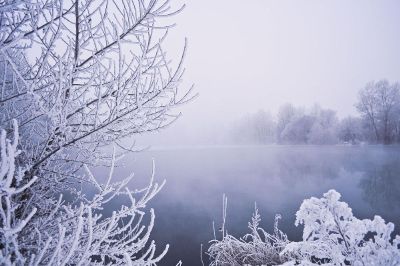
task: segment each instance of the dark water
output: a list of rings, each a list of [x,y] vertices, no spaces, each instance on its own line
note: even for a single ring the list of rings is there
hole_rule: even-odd
[[[200,245],[203,244],[203,251],[207,250],[209,240],[213,239],[212,221],[217,229],[221,225],[222,215],[222,194],[226,194],[228,198],[227,231],[239,237],[248,232],[247,226],[256,202],[263,220],[262,225],[266,230],[271,231],[275,213],[281,213],[283,218],[279,226],[292,240],[300,240],[302,229],[294,226],[295,214],[303,200],[312,196],[321,197],[323,193],[333,188],[342,194],[342,199],[348,202],[357,218],[371,218],[376,214],[400,226],[400,147],[392,146],[366,146],[362,147],[332,146],[259,146],[257,147],[218,147],[156,150],[139,153],[125,159],[127,164],[124,171],[134,171],[140,180],[147,178],[151,171],[152,157],[156,162],[156,177],[158,181],[167,179],[166,186],[150,204],[156,211],[156,224],[151,237],[156,241],[159,252],[169,242],[169,252],[160,265],[174,265],[181,259],[185,265],[201,265],[200,256]],[[203,259],[207,263],[208,256],[203,253]],[[400,228],[395,227],[398,234]]]

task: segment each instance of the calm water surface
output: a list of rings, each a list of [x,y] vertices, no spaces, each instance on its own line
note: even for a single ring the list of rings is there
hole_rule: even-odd
[[[387,221],[391,221],[400,226],[400,146],[370,146],[358,147],[336,146],[259,146],[255,147],[213,147],[170,149],[155,149],[135,154],[125,159],[126,165],[123,171],[134,171],[138,179],[132,187],[138,186],[141,181],[146,180],[151,173],[152,157],[156,163],[156,177],[158,181],[167,180],[165,187],[149,204],[156,210],[156,224],[151,237],[156,241],[159,252],[168,242],[170,246],[168,254],[160,265],[174,265],[181,259],[185,265],[201,265],[200,256],[200,247],[203,243],[203,250],[207,249],[209,240],[213,239],[212,223],[215,221],[216,230],[220,227],[222,218],[222,194],[226,194],[228,198],[227,231],[239,237],[248,232],[247,226],[256,202],[263,220],[262,225],[266,230],[271,230],[275,214],[280,213],[283,218],[279,226],[293,240],[300,240],[302,229],[294,226],[295,214],[303,200],[312,196],[321,197],[323,193],[333,188],[342,194],[342,199],[348,203],[358,218],[371,218],[377,213]],[[208,257],[204,253],[203,258],[206,263]],[[395,227],[398,234],[400,228]]]

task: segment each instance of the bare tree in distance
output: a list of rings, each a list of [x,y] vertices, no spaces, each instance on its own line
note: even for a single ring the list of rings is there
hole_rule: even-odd
[[[338,132],[338,138],[342,140],[342,141],[346,143],[355,144],[360,141],[364,139],[362,128],[362,119],[358,117],[356,117],[348,116],[340,121],[338,127],[337,134]]]
[[[276,132],[278,142],[282,142],[281,135],[282,133],[286,127],[293,119],[296,116],[297,110],[292,104],[288,103],[283,105],[279,108],[279,110],[277,116],[277,134]]]
[[[394,139],[394,131],[398,122],[398,115],[399,117],[398,109],[400,105],[400,84],[397,83],[391,84],[386,80],[381,80],[376,82],[369,82],[359,93],[359,99],[356,105],[357,108],[367,122],[368,126],[371,127],[375,135],[376,142],[382,142],[389,145]]]
[[[273,143],[275,139],[275,123],[271,114],[268,112],[260,110],[253,114],[247,114],[235,121],[231,127],[232,140],[238,143],[253,144],[264,144]]]

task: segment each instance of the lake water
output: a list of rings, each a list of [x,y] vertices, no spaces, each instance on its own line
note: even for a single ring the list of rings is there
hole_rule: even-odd
[[[250,219],[256,201],[262,218],[262,226],[271,232],[275,214],[279,213],[283,216],[279,226],[291,240],[300,240],[302,229],[294,226],[295,214],[304,199],[312,196],[319,197],[328,190],[333,188],[342,194],[342,199],[348,203],[358,218],[371,218],[376,214],[400,227],[400,147],[396,146],[248,146],[244,147],[212,147],[169,149],[155,149],[135,154],[125,159],[126,164],[125,171],[134,171],[139,179],[148,177],[151,173],[152,157],[156,163],[156,179],[160,181],[166,179],[167,183],[161,192],[149,203],[156,211],[156,223],[151,237],[156,241],[159,253],[168,242],[171,248],[160,265],[174,265],[181,259],[185,265],[193,266],[200,265],[200,248],[202,243],[204,252],[208,247],[208,241],[213,239],[213,220],[217,231],[221,224],[222,214],[222,194],[226,194],[228,198],[227,221],[226,227],[228,232],[238,237],[248,232],[247,223]],[[203,258],[207,265],[208,256],[203,253]],[[396,233],[400,232],[396,226]]]

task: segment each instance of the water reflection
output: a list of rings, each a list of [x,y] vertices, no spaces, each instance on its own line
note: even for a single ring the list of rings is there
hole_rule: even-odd
[[[247,232],[246,227],[256,200],[263,219],[263,225],[267,230],[271,230],[275,213],[281,213],[283,217],[281,227],[291,239],[298,240],[301,235],[301,229],[294,226],[295,214],[303,199],[312,196],[320,196],[329,189],[333,188],[340,192],[358,218],[372,218],[374,214],[378,214],[388,220],[400,225],[400,148],[393,147],[370,146],[366,147],[304,146],[267,146],[263,147],[234,147],[193,149],[157,150],[140,153],[126,160],[126,171],[134,169],[137,176],[145,179],[150,174],[151,158],[155,158],[159,179],[167,178],[167,183],[163,191],[153,200],[152,205],[156,210],[156,225],[152,236],[161,247],[168,242],[171,246],[169,253],[161,265],[174,265],[181,258],[185,265],[200,265],[200,243],[206,244],[213,237],[212,226],[214,220],[217,226],[221,223],[222,193],[228,195],[228,222],[227,227],[230,233],[242,235]]]
[[[360,186],[363,191],[363,197],[374,209],[378,209],[387,214],[390,215],[390,213],[400,214],[400,170],[399,161],[391,161],[381,165],[377,165],[368,171],[365,171],[363,176],[360,182]]]

